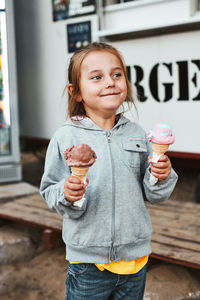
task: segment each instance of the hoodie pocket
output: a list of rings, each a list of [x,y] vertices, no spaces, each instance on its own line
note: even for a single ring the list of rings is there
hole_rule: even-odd
[[[122,151],[122,159],[124,163],[130,167],[135,168],[136,168],[140,167],[141,155],[147,152],[147,149],[145,141],[138,139],[139,140],[135,140],[137,139],[131,140],[132,139],[125,141],[122,142],[123,153]]]

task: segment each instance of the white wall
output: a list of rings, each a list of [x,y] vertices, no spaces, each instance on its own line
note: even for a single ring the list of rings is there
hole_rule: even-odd
[[[131,66],[133,87],[135,82],[135,74],[133,66],[137,65],[143,68],[144,76],[140,83],[145,89],[145,94],[148,99],[144,102],[136,101],[139,114],[139,119],[137,119],[134,111],[130,114],[126,114],[132,119],[138,122],[147,132],[156,122],[165,122],[171,125],[176,136],[176,142],[169,149],[175,151],[200,153],[199,125],[200,104],[200,100],[191,100],[197,96],[200,91],[200,69],[192,63],[192,60],[200,60],[200,31],[191,32],[174,34],[146,38],[121,41],[111,43],[120,50],[124,57],[127,65]],[[179,81],[180,81],[177,62],[182,61],[187,62],[188,68],[188,77],[186,81],[189,89],[189,96],[187,100],[178,100],[179,96]],[[156,101],[151,92],[149,86],[149,76],[153,66],[158,63],[160,64],[158,71],[158,92],[160,102]],[[167,102],[163,102],[165,92],[163,83],[173,83],[173,91],[171,99]],[[162,64],[164,63],[172,63],[172,75],[170,75],[167,69]],[[181,88],[184,88],[183,83]]]
[[[53,22],[52,17],[52,1],[46,0],[36,0],[32,1],[22,0],[17,0],[15,3],[15,14],[16,34],[18,74],[20,125],[20,134],[24,136],[49,139],[57,128],[62,124],[66,117],[67,109],[67,93],[63,97],[63,93],[67,80],[67,65],[69,60],[69,56],[67,52],[67,41],[66,24],[69,22],[77,22],[73,19]],[[82,17],[81,20],[87,19],[87,17]]]
[[[62,37],[62,30],[57,26],[53,26],[50,1],[42,1],[36,0],[32,1],[18,0],[15,4],[16,34],[18,73],[19,100],[20,120],[20,133],[25,136],[42,137],[49,137],[55,129],[61,122],[64,118],[64,103],[61,99],[62,90],[64,86],[65,67],[66,63],[66,46]]]

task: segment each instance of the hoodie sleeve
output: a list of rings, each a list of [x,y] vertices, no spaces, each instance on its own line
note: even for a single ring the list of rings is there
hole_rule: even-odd
[[[152,155],[152,151],[150,143],[147,140],[147,150],[148,148],[147,154],[146,161],[144,164],[144,169],[143,186],[146,198],[149,202],[154,203],[161,202],[167,200],[170,196],[173,191],[175,186],[178,179],[178,177],[176,173],[173,169],[172,167],[171,172],[166,180],[162,180],[158,181],[155,185],[150,185],[150,174],[151,174],[148,161],[148,155]]]
[[[65,163],[63,155],[60,150],[58,142],[54,136],[51,140],[48,147],[45,162],[44,174],[43,174],[40,187],[40,191],[41,195],[47,203],[50,208],[56,210],[62,217],[64,214],[68,214],[68,216],[75,219],[80,217],[84,212],[86,208],[86,202],[85,200],[81,206],[74,206],[73,203],[65,199],[64,192],[64,185],[66,180],[70,175],[70,169]]]

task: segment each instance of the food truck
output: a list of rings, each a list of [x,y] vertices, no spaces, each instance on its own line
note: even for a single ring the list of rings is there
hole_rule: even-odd
[[[20,115],[20,132],[23,137],[34,140],[49,140],[53,133],[66,118],[67,102],[67,96],[64,90],[67,80],[67,65],[73,52],[92,41],[105,41],[117,47],[125,59],[130,80],[133,86],[138,114],[133,110],[128,116],[143,126],[146,131],[158,122],[165,122],[171,125],[176,136],[176,142],[170,148],[171,153],[179,157],[200,159],[200,140],[196,138],[200,107],[200,0],[143,0],[121,1],[117,0],[97,1],[62,1],[36,0],[28,3],[24,0],[17,0],[15,4],[16,33],[19,81]]]

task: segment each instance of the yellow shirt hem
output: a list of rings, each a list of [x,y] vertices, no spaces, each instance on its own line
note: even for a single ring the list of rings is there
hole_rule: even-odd
[[[148,261],[149,255],[133,260],[129,261],[124,261],[124,260],[117,262],[111,261],[110,263],[100,264],[102,263],[97,263],[95,264],[97,268],[101,271],[105,270],[105,269],[113,273],[119,274],[123,275],[134,274],[138,272],[146,265]],[[70,261],[71,264],[77,263],[81,263],[80,262],[76,262]]]

